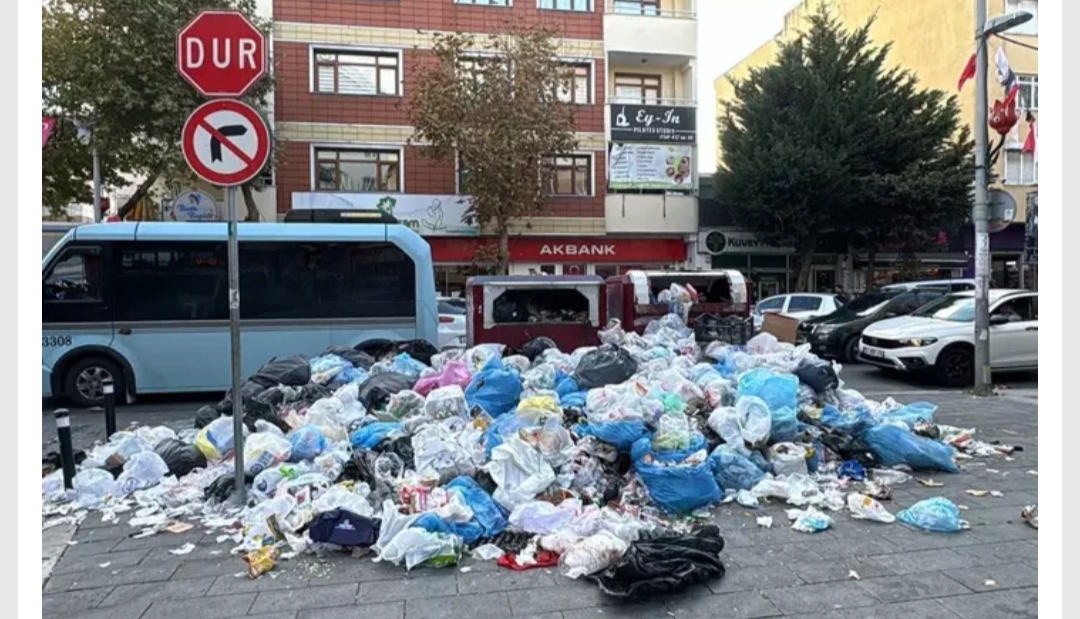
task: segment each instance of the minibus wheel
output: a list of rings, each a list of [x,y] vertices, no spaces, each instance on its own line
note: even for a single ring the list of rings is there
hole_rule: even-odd
[[[77,360],[68,367],[64,379],[64,394],[68,400],[77,406],[86,408],[104,405],[104,383],[107,378],[112,378],[117,401],[121,401],[125,390],[123,372],[117,363],[103,356],[89,356]]]

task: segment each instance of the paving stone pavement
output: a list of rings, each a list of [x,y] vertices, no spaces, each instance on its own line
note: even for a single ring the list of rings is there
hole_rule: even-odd
[[[783,505],[773,504],[756,511],[722,505],[716,519],[728,544],[722,555],[728,571],[722,579],[642,604],[620,604],[600,593],[594,583],[568,580],[553,569],[513,572],[467,559],[459,569],[418,569],[407,576],[401,568],[341,556],[281,562],[277,571],[253,581],[243,576],[244,564],[212,535],[199,530],[131,539],[132,528],[88,518],[80,527],[43,586],[43,618],[118,619],[212,619],[253,616],[263,619],[418,619],[491,618],[566,619],[674,617],[680,619],[721,617],[739,619],[778,617],[830,619],[1017,619],[1038,617],[1038,536],[1019,516],[1022,506],[1038,502],[1038,400],[1005,397],[982,402],[959,393],[931,397],[939,406],[938,422],[977,429],[977,438],[1022,446],[1010,461],[1000,456],[965,462],[965,473],[925,475],[945,484],[941,487],[925,487],[913,481],[896,488],[889,509],[894,513],[924,498],[941,495],[962,506],[971,529],[957,534],[925,533],[897,524],[889,525],[852,520],[846,513],[834,513],[835,527],[817,534],[797,533],[786,526]],[[774,516],[774,528],[758,528],[754,517],[766,514]],[[181,557],[167,552],[190,541],[197,550]],[[967,489],[1001,491],[1001,497],[967,495]]]

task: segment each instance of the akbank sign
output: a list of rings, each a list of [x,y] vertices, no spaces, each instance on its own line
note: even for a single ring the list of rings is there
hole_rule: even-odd
[[[774,246],[758,239],[752,232],[735,229],[713,229],[699,231],[698,244],[698,253],[711,255],[730,254],[776,254],[780,255],[794,253],[794,248]]]

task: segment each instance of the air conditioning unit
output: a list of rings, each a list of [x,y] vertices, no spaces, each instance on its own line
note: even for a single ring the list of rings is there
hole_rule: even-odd
[[[698,233],[698,239],[697,246],[699,254],[711,255],[713,256],[718,255],[724,252],[727,246],[727,239],[723,232],[719,230],[700,230]]]

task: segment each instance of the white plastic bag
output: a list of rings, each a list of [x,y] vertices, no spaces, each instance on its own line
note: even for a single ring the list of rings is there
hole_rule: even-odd
[[[244,446],[244,466],[246,474],[254,476],[269,468],[288,460],[291,454],[291,445],[288,439],[266,432],[258,432],[245,439]]]
[[[439,420],[451,417],[459,417],[465,419],[469,418],[469,410],[463,390],[459,385],[452,384],[437,388],[430,392],[423,406],[424,415],[432,419]]]
[[[794,520],[791,528],[799,532],[812,533],[820,532],[831,527],[833,522],[831,517],[819,511],[813,507],[809,507],[804,510],[788,510],[788,518]]]
[[[871,520],[884,523],[892,523],[896,521],[896,517],[888,511],[880,502],[866,495],[856,493],[852,493],[847,496],[847,505],[852,514],[852,517],[858,519]]]
[[[753,396],[742,396],[737,402],[735,408],[737,415],[740,430],[743,440],[750,445],[763,445],[769,437],[771,430],[771,414],[768,404],[760,398]]]
[[[515,507],[508,518],[510,524],[526,532],[534,534],[545,535],[564,529],[581,509],[581,501],[574,499],[566,499],[558,507],[546,501],[528,501]]]
[[[775,444],[769,447],[767,456],[773,467],[776,476],[791,475],[807,475],[808,471],[806,459],[806,448],[796,443],[785,442]]]
[[[135,491],[157,485],[168,472],[168,466],[158,454],[149,451],[135,454],[124,464],[123,471],[116,480],[115,488],[117,496],[127,495]]]
[[[91,508],[96,508],[102,505],[106,497],[114,493],[116,483],[112,475],[108,471],[98,468],[90,468],[79,471],[73,479],[73,487],[76,493],[77,500],[80,505]]]
[[[490,462],[484,467],[498,486],[493,495],[494,500],[508,510],[512,510],[519,505],[532,499],[545,490],[555,481],[555,474],[552,468],[538,451],[516,436],[510,436],[500,445],[493,449]]]
[[[572,579],[597,573],[605,569],[613,564],[626,553],[630,544],[606,530],[594,535],[580,540],[571,546],[560,558],[560,564],[565,568],[565,576]]]
[[[359,483],[351,491],[344,485],[336,485],[321,493],[313,502],[313,506],[317,512],[323,513],[337,509],[343,509],[364,517],[372,517],[376,513],[367,499],[371,491],[366,483]]]
[[[407,528],[394,536],[380,554],[380,559],[389,561],[395,565],[400,565],[403,561],[407,571],[429,560],[437,558],[443,559],[449,563],[455,563],[460,556],[463,547],[461,538],[455,535],[439,533],[433,533],[419,528]]]
[[[340,399],[333,397],[327,397],[314,402],[306,411],[305,422],[317,427],[328,441],[333,443],[345,440],[347,433],[341,419],[344,412],[344,405]]]

